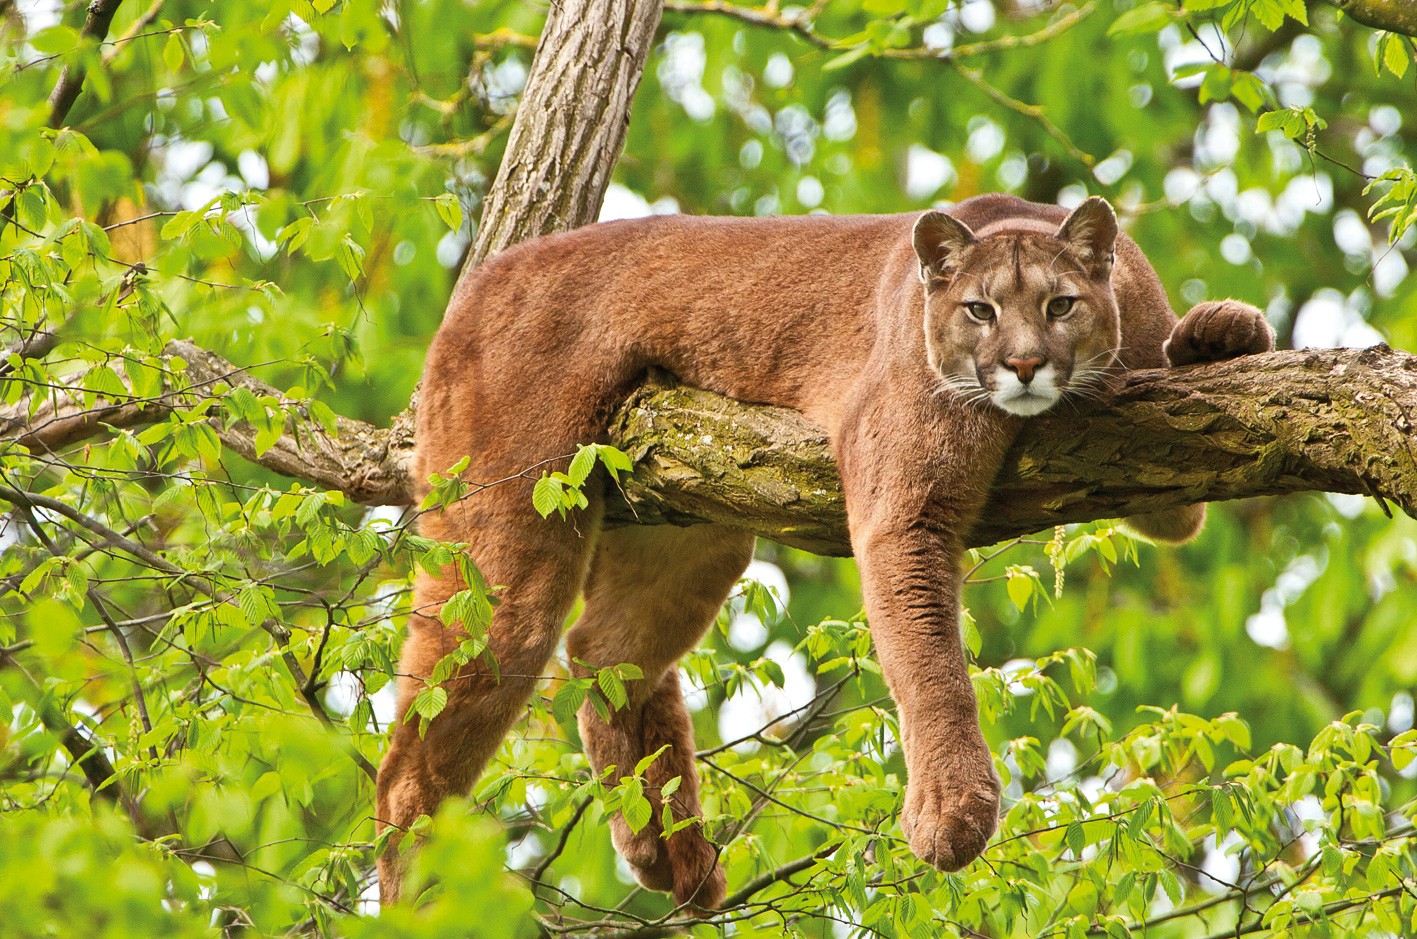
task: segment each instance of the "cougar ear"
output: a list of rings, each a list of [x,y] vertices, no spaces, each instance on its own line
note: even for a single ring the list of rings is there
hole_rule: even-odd
[[[923,214],[917,221],[913,230],[913,245],[919,261],[921,280],[927,284],[934,278],[948,277],[958,266],[963,252],[975,243],[977,239],[971,229],[962,222],[943,212],[933,210]]]
[[[1055,236],[1067,243],[1078,256],[1100,274],[1109,274],[1114,257],[1118,226],[1115,212],[1106,200],[1097,196],[1092,196],[1083,201],[1065,220]]]

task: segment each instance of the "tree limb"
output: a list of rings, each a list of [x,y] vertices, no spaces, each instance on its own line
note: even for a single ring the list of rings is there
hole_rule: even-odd
[[[283,475],[342,492],[357,502],[372,504],[407,504],[412,487],[406,471],[412,452],[412,409],[398,416],[387,430],[364,422],[337,416],[334,435],[308,415],[288,421],[287,430],[270,448],[257,455],[257,429],[245,423],[227,423],[213,418],[213,426],[224,446],[247,459]],[[25,446],[33,452],[54,453],[106,433],[108,428],[131,428],[160,421],[175,410],[193,407],[203,399],[223,397],[227,389],[244,387],[258,397],[284,398],[281,391],[249,374],[248,370],[188,341],[176,340],[164,347],[167,356],[184,360],[186,384],[159,397],[102,402],[86,408],[73,393],[57,392],[31,413],[31,402],[24,398],[15,406],[0,409],[0,438]]]
[[[84,68],[76,64],[65,67],[56,86],[49,99],[51,111],[48,123],[51,128],[61,127],[81,91],[86,75]],[[114,16],[123,0],[93,0],[88,4],[86,19],[80,33],[81,39],[101,42],[106,38]]]
[[[1417,517],[1417,455],[1413,441],[1417,408],[1417,357],[1379,346],[1366,350],[1306,350],[1275,353],[1183,369],[1133,371],[1122,376],[1109,401],[1028,420],[993,486],[993,496],[969,542],[976,547],[1061,524],[1140,514],[1193,503],[1314,490],[1374,495]],[[729,523],[776,541],[828,555],[849,555],[844,506],[825,434],[791,411],[743,405],[703,391],[662,386],[642,388],[620,412],[610,437],[638,463],[634,477],[625,484],[626,505],[610,507],[607,518],[612,524],[709,521]]]
[[[1376,29],[1385,30],[1409,36],[1417,36],[1417,0],[1326,0],[1358,23]]]
[[[1135,371],[1119,377],[1110,399],[1027,421],[994,486],[994,498],[969,541],[978,546],[1061,524],[1145,513],[1191,503],[1316,490],[1373,495],[1417,516],[1417,447],[1413,443],[1417,405],[1417,357],[1380,346],[1365,350],[1306,350],[1275,353],[1183,369]],[[775,541],[830,555],[849,555],[844,505],[826,434],[788,409],[746,405],[706,391],[679,386],[660,375],[637,390],[613,419],[610,440],[635,458],[636,468],[606,510],[612,525],[723,522]],[[341,418],[334,436],[310,418],[295,418],[275,446],[255,457],[255,431],[243,425],[216,427],[225,445],[275,472],[345,492],[354,501],[382,504],[410,503],[411,430],[405,421],[388,430]],[[167,349],[187,361],[187,378],[209,396],[222,384],[246,386],[259,395],[280,393],[210,352],[180,341]],[[156,420],[177,404],[130,403],[117,410],[132,424]],[[69,445],[103,431],[98,421],[86,418],[80,434],[69,428],[59,435]],[[20,433],[21,443],[46,438]]]

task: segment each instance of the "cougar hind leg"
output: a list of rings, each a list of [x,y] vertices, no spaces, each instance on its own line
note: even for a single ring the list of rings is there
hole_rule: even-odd
[[[422,520],[421,533],[435,538],[466,543],[487,584],[503,585],[487,636],[493,664],[480,655],[442,685],[448,696],[446,705],[420,738],[418,719],[404,720],[412,701],[423,689],[436,664],[466,636],[460,627],[448,628],[437,616],[444,602],[463,587],[448,570],[441,579],[423,575],[415,585],[414,606],[399,668],[397,722],[377,779],[377,823],[381,830],[386,824],[406,829],[419,815],[433,814],[444,798],[467,793],[525,706],[560,637],[562,626],[585,577],[598,523],[600,498],[589,492],[591,507],[577,516],[574,525],[556,519],[542,520],[531,507],[531,483],[519,481],[485,490]],[[378,862],[383,902],[399,899],[405,864],[393,846]]]
[[[696,823],[663,838],[659,790],[677,776],[681,784],[668,802],[675,822],[700,815],[693,731],[674,664],[698,643],[752,557],[753,536],[718,526],[683,528],[662,526],[612,530],[602,533],[587,581],[585,611],[566,639],[570,656],[595,668],[629,662],[639,667],[644,678],[627,683],[627,704],[603,721],[588,701],[577,716],[586,752],[597,773],[613,763],[619,776],[632,774],[639,759],[668,747],[646,770],[647,794],[654,809],[650,823],[634,833],[618,814],[610,823],[613,843],[646,888],[672,892],[677,902],[708,911],[723,901],[724,879],[715,850]]]

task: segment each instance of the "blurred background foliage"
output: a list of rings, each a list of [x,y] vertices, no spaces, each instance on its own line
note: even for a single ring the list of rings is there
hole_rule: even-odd
[[[222,451],[204,420],[261,420],[272,433],[334,412],[383,424],[406,406],[503,149],[545,8],[529,0],[127,1],[102,45],[82,38],[83,4],[12,0],[0,4],[0,323],[7,408],[161,398],[208,404],[46,453],[0,442],[0,483],[9,494],[0,565],[0,905],[4,936],[257,935],[517,936],[684,922],[664,898],[633,890],[597,819],[635,802],[634,785],[592,779],[555,699],[566,678],[558,671],[473,798],[442,813],[417,862],[442,880],[421,903],[374,918],[372,780],[390,710],[388,690],[411,570],[444,557],[398,511],[361,509]],[[1361,499],[1309,495],[1214,507],[1202,538],[1179,551],[1134,544],[1102,525],[1040,535],[983,555],[966,597],[990,739],[1008,783],[1004,829],[985,861],[950,877],[920,868],[898,840],[901,765],[883,687],[868,660],[853,565],[763,544],[748,582],[686,671],[694,683],[709,829],[725,850],[731,892],[763,882],[703,933],[839,935],[1411,935],[1417,928],[1412,846],[1417,526]],[[1064,205],[1105,194],[1153,261],[1179,310],[1204,297],[1234,296],[1263,307],[1285,345],[1417,345],[1413,44],[1295,0],[1087,0],[820,0],[809,7],[674,1],[645,73],[604,215],[905,212],[997,190]],[[162,347],[188,336],[286,391],[268,402],[186,388]],[[47,129],[60,70],[83,67],[88,80],[58,132]],[[17,351],[46,329],[60,340],[43,358]]]

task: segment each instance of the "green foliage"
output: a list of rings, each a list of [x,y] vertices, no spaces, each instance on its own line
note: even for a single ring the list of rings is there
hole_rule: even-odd
[[[618,481],[619,473],[632,470],[632,462],[626,454],[612,446],[605,444],[581,445],[571,459],[567,470],[544,472],[533,489],[533,507],[545,518],[554,512],[564,519],[568,511],[586,508],[590,502],[584,492],[584,486],[596,464],[603,465],[614,481]]]
[[[632,889],[604,830],[617,812],[636,831],[652,821],[651,763],[592,774],[575,737],[580,706],[609,716],[643,677],[632,665],[555,667],[474,794],[403,831],[374,832],[371,772],[383,748],[413,577],[452,571],[461,587],[435,615],[462,636],[414,695],[409,717],[426,732],[464,668],[496,668],[485,637],[499,597],[456,546],[415,534],[417,513],[478,498],[465,461],[437,472],[417,512],[368,511],[325,484],[293,483],[268,468],[278,445],[337,428],[336,414],[383,423],[405,407],[497,164],[542,13],[514,0],[233,4],[172,0],[121,5],[106,46],[81,36],[82,4],[52,23],[32,4],[0,12],[0,489],[7,511],[0,538],[0,931],[6,936],[518,936],[669,925],[715,935],[660,896]],[[1323,936],[1413,933],[1416,634],[1411,627],[1417,528],[1345,502],[1310,496],[1218,509],[1199,543],[1161,552],[1100,526],[1062,530],[974,554],[963,633],[1007,808],[985,861],[951,876],[921,867],[898,834],[904,776],[896,725],[849,565],[763,545],[783,583],[747,581],[683,671],[698,730],[705,824],[741,902],[717,921],[740,935]],[[1107,194],[1155,263],[1178,306],[1229,294],[1266,307],[1285,344],[1345,317],[1398,345],[1417,346],[1417,255],[1409,37],[1371,33],[1297,0],[1196,0],[1026,8],[925,0],[832,0],[809,7],[748,7],[761,26],[732,15],[671,11],[641,86],[611,204],[725,213],[904,211],[998,189],[1042,201]],[[625,454],[597,443],[529,472],[540,514],[568,518],[631,467]],[[373,917],[372,861],[383,848],[415,843],[409,904]],[[197,379],[166,344],[188,337],[258,374],[275,392]],[[52,129],[49,97],[66,67],[87,74],[74,108]],[[80,431],[39,441],[14,435],[24,425]],[[241,456],[225,443],[238,427],[252,436]]]

